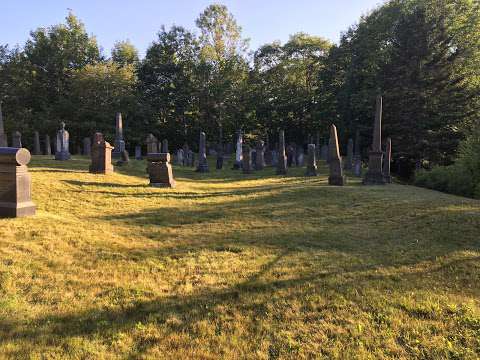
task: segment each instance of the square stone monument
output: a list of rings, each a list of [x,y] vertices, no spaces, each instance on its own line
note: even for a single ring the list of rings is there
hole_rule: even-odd
[[[103,134],[97,132],[94,136],[91,151],[91,164],[89,169],[90,173],[99,174],[108,174],[113,173],[114,169],[112,163],[112,153],[113,147],[109,143],[104,140]]]
[[[173,172],[172,167],[170,163],[170,153],[151,153],[147,155],[147,171],[149,175],[150,182],[150,186],[157,187],[167,187],[174,188],[176,184],[173,176]]]

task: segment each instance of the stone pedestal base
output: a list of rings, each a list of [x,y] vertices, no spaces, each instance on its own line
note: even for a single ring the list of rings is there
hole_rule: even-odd
[[[33,202],[29,202],[19,203],[10,203],[0,202],[0,218],[13,218],[31,216],[35,215],[36,211],[36,207]]]
[[[55,154],[55,160],[66,161],[66,160],[70,160],[71,156],[72,155],[68,152],[58,152],[56,153]]]
[[[115,140],[114,146],[114,150],[112,152],[112,158],[116,158],[115,159],[123,157],[122,156],[122,152],[125,151],[125,141],[123,140]]]
[[[330,176],[328,179],[328,183],[329,185],[338,186],[343,186],[347,184],[346,176]]]

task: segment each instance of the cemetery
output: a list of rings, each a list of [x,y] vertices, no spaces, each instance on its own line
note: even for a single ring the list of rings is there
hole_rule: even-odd
[[[438,135],[452,124],[435,125],[457,113],[458,108],[445,108],[441,114],[434,111],[442,96],[439,89],[427,112],[435,121],[417,115],[429,132],[405,123],[412,113],[399,106],[402,97],[386,86],[396,70],[389,68],[382,87],[359,91],[362,102],[342,104],[345,88],[353,92],[351,83],[334,90],[328,67],[346,49],[346,36],[338,46],[304,34],[284,46],[274,43],[259,48],[246,80],[250,92],[266,84],[286,103],[271,104],[273,98],[261,99],[262,90],[254,94],[255,105],[229,103],[233,74],[215,73],[214,59],[190,67],[203,80],[181,95],[176,84],[163,94],[165,74],[180,63],[165,60],[167,52],[180,43],[192,52],[195,47],[183,29],[173,27],[158,43],[151,43],[144,58],[123,64],[114,50],[111,59],[91,65],[114,68],[118,88],[135,68],[136,95],[108,91],[103,102],[84,104],[66,118],[63,104],[49,103],[48,116],[41,122],[24,114],[46,115],[34,105],[22,112],[13,98],[22,95],[11,88],[24,86],[11,81],[18,65],[13,51],[0,62],[0,80],[9,86],[0,87],[0,359],[117,359],[372,359],[479,359],[480,351],[480,124],[462,114],[453,133]],[[284,71],[311,68],[304,58],[324,52],[315,87],[330,95],[311,102],[296,114],[295,107],[305,103],[305,88],[298,84],[298,99],[292,99],[293,86],[283,95],[276,77]],[[350,30],[358,35],[392,10],[402,14],[394,27],[410,28],[420,15],[402,2],[386,1]],[[196,20],[204,35],[213,20],[229,19],[230,30],[236,23],[224,5],[210,5]],[[88,73],[84,85],[69,84],[76,101],[90,101],[102,91],[87,92],[97,81],[107,88],[99,73]],[[85,31],[71,12],[64,27],[37,30],[53,41],[56,31]],[[258,70],[258,63],[280,51],[285,53],[274,61],[285,61],[284,69]],[[472,15],[480,6],[465,6],[469,27],[478,19]],[[454,146],[449,142],[464,122],[470,123]],[[471,111],[480,110],[480,99],[467,96]],[[430,16],[436,12],[419,0],[413,1]],[[294,44],[301,55],[285,59]],[[479,84],[480,72],[464,92]],[[220,91],[213,87],[231,74]],[[200,35],[198,45],[212,52]],[[185,87],[188,70],[180,76]],[[229,34],[231,42],[240,34]],[[70,95],[58,95],[67,102]],[[206,98],[206,104],[192,102]],[[77,68],[71,77],[80,76]]]

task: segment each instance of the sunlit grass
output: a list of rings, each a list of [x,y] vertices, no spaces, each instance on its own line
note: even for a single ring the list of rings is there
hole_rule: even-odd
[[[80,157],[68,162],[56,162],[39,156],[32,161],[33,196],[39,210],[34,218],[0,220],[0,358],[212,358],[476,358],[480,355],[480,202],[408,186],[364,187],[350,177],[349,187],[328,187],[325,166],[318,178],[303,178],[304,169],[292,169],[287,177],[276,176],[272,168],[248,176],[228,169],[217,172],[212,164],[210,174],[198,174],[187,168],[175,168],[176,189],[149,188],[144,162],[133,161],[110,176],[88,174],[88,160]]]

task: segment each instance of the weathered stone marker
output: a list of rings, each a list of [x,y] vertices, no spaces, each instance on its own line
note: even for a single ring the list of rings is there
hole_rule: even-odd
[[[243,145],[242,154],[243,159],[242,162],[242,170],[244,174],[250,174],[253,172],[252,161],[252,152],[250,146],[246,145]]]
[[[285,139],[284,130],[279,131],[279,137],[278,156],[278,160],[277,164],[276,173],[278,175],[286,175],[287,173],[287,158],[285,148]]]
[[[167,138],[166,140],[165,138],[162,142],[162,146],[161,153],[169,153],[169,146]]]
[[[117,113],[116,114],[116,131],[114,145],[114,149],[112,153],[112,157],[115,158],[121,158],[122,156],[123,151],[125,151],[125,143],[123,133],[123,123],[122,116],[120,112],[119,112]]]
[[[8,141],[7,136],[4,129],[4,125],[2,109],[2,104],[0,100],[0,147],[7,147],[8,145]]]
[[[141,145],[136,145],[135,148],[135,158],[136,160],[140,160],[144,159],[142,157],[142,149]]]
[[[20,132],[18,131],[14,131],[12,135],[12,147],[15,148],[22,148],[22,136]]]
[[[87,137],[83,139],[83,155],[86,156],[91,156],[91,148],[92,144],[91,143],[91,138],[89,137]]]
[[[317,176],[316,152],[316,148],[315,144],[308,144],[307,163],[306,176]]]
[[[242,156],[243,156],[242,152],[243,142],[243,138],[242,131],[238,131],[237,141],[236,146],[236,152],[235,161],[233,167],[234,170],[237,170],[241,168],[242,160]]]
[[[347,155],[344,167],[346,171],[347,170],[351,170],[353,169],[354,147],[353,139],[350,138],[348,141],[347,150]]]
[[[150,182],[150,186],[157,187],[168,187],[172,188],[176,185],[175,181],[173,177],[173,173],[172,168],[170,162],[170,153],[151,153],[147,155],[147,169],[149,176]]]
[[[158,141],[156,137],[152,134],[149,134],[147,137],[146,141],[147,147],[147,154],[152,153],[158,153],[159,148],[158,147]]]
[[[386,144],[386,148],[385,157],[383,164],[383,172],[384,178],[386,183],[390,183],[392,182],[391,173],[391,138],[387,138]]]
[[[36,211],[36,207],[31,200],[31,176],[28,172],[27,166],[31,159],[31,154],[27,149],[21,148],[14,148],[2,147],[0,150],[0,217],[21,217],[34,215]]]
[[[177,150],[176,163],[177,165],[184,166],[184,150],[182,148]]]
[[[209,171],[206,153],[206,135],[204,132],[200,132],[199,143],[199,155],[198,166],[196,170],[198,172],[204,173]]]
[[[340,154],[339,148],[337,131],[336,126],[332,124],[330,129],[329,152],[328,156],[329,160],[329,165],[330,173],[328,181],[329,185],[342,186],[346,184],[346,178],[343,174],[343,172]]]
[[[40,136],[38,131],[35,131],[34,134],[34,149],[33,154],[36,155],[40,155],[42,154],[41,150],[40,141]]]
[[[57,132],[56,144],[56,148],[55,159],[58,160],[69,160],[71,156],[70,152],[69,151],[69,134],[67,130],[65,130],[65,124],[63,121],[61,124],[62,128]]]
[[[45,135],[45,155],[50,155],[52,154],[51,147],[50,137],[47,133],[47,135]]]
[[[264,141],[260,140],[256,143],[256,151],[255,164],[254,166],[256,170],[263,170],[266,165],[265,156],[265,145]]]
[[[373,134],[373,139],[372,146],[369,153],[369,161],[368,170],[363,180],[363,184],[368,185],[385,185],[385,179],[382,172],[382,160],[383,156],[381,140],[381,136],[382,132],[381,128],[382,124],[382,97],[378,95],[376,102],[376,110]]]
[[[93,142],[91,152],[91,164],[89,169],[90,173],[101,174],[111,174],[114,170],[112,163],[112,153],[113,147],[109,143],[104,140],[103,134],[99,133],[94,134]]]

